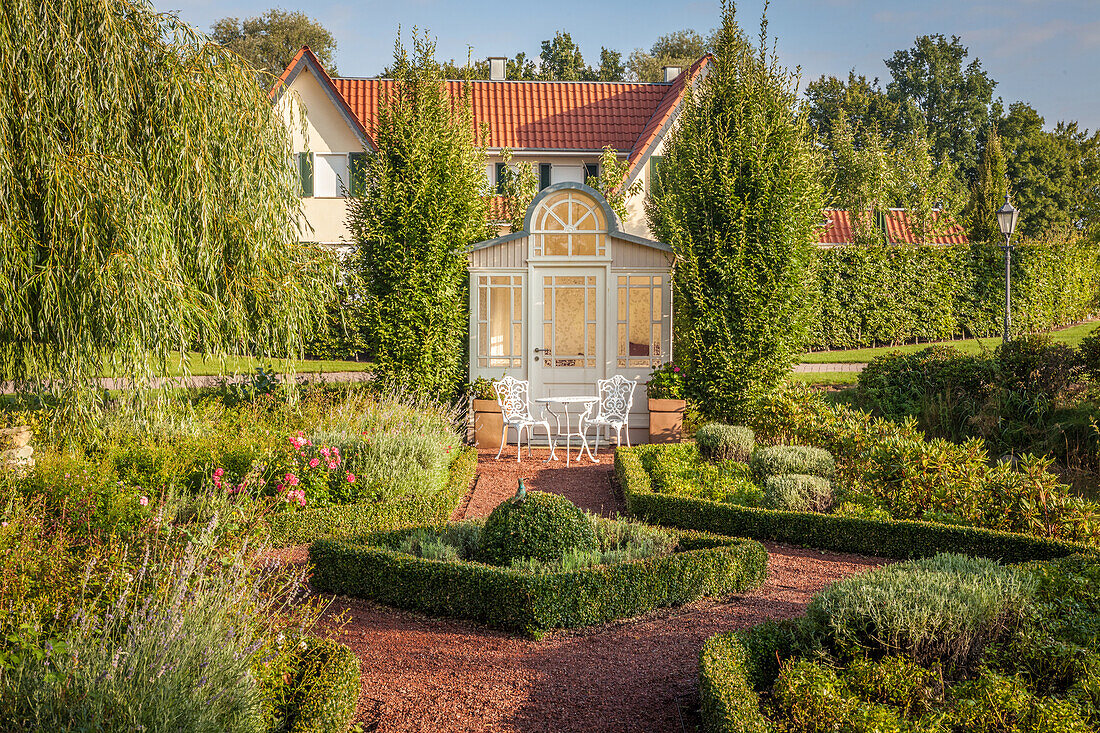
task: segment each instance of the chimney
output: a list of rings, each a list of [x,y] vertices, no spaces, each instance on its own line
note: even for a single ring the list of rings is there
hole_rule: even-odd
[[[488,57],[489,67],[489,81],[501,81],[506,80],[506,65],[507,59],[504,57]]]
[[[663,79],[666,83],[674,81],[682,72],[682,66],[662,66]]]

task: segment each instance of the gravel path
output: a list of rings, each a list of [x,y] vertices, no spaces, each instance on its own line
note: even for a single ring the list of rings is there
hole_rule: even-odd
[[[357,652],[361,658],[362,687],[357,716],[365,731],[454,733],[468,731],[580,732],[599,731],[660,733],[696,730],[698,655],[704,641],[715,633],[747,627],[766,620],[801,615],[812,594],[831,582],[882,564],[880,559],[765,543],[769,553],[768,578],[758,591],[719,600],[711,599],[599,626],[552,633],[537,642],[500,632],[467,621],[433,618],[347,597],[334,597],[327,617],[343,616],[343,626],[331,626],[328,632]],[[529,488],[562,493],[584,508],[607,515],[622,508],[611,488],[611,454],[604,452],[600,463],[544,464],[537,449],[535,459],[492,461],[494,453],[482,453],[478,481],[455,518],[482,516],[515,491],[517,477],[524,476]],[[304,546],[279,553],[288,561],[305,561]]]

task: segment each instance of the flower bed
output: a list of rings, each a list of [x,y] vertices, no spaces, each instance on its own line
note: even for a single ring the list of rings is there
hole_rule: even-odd
[[[1084,733],[1100,725],[1100,567],[1096,553],[1011,568],[987,561],[942,555],[923,561],[892,566],[841,581],[815,597],[805,618],[766,624],[710,638],[702,649],[700,671],[703,729],[709,733],[749,733],[780,729],[801,731],[872,730],[888,733],[918,730],[932,733],[971,730]]]
[[[390,605],[441,615],[460,617],[538,637],[548,629],[588,625],[641,614],[659,607],[678,605],[706,596],[720,596],[757,587],[764,581],[767,553],[758,542],[693,532],[673,532],[675,551],[645,558],[569,568],[529,563],[505,568],[467,559],[432,559],[396,549],[417,532],[432,532],[428,527],[377,533],[356,539],[334,539],[315,542],[310,550],[314,586],[319,590],[366,598]],[[463,523],[474,535],[481,528],[477,523]],[[606,529],[616,524],[603,519],[596,523]]]
[[[976,556],[999,558],[1011,562],[1059,557],[1088,549],[1086,545],[1061,540],[979,528],[920,521],[863,518],[806,512],[785,511],[738,505],[712,499],[655,492],[642,458],[655,451],[674,450],[677,446],[641,446],[617,449],[615,455],[615,475],[623,491],[629,514],[639,520],[663,526],[717,533],[724,535],[776,541],[822,549],[898,558],[929,556],[941,552],[956,552]]]
[[[385,502],[360,502],[352,504],[327,506],[273,515],[269,520],[271,542],[279,546],[291,545],[326,537],[348,537],[376,530],[395,528],[402,525],[435,524],[446,522],[469,488],[476,471],[477,457],[476,449],[467,447],[458,451],[449,471],[449,480],[443,489],[426,496],[416,496]]]

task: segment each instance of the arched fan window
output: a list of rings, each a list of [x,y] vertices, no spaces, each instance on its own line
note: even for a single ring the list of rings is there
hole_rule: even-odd
[[[589,196],[577,190],[564,190],[551,195],[541,202],[532,217],[531,237],[534,256],[605,256],[607,223],[602,208]]]

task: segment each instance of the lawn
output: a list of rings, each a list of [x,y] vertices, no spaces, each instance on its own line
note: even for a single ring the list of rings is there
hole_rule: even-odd
[[[849,371],[832,371],[828,372],[797,372],[791,374],[791,379],[796,382],[811,385],[854,385],[858,383],[859,372]]]
[[[186,357],[172,358],[164,375],[173,377],[185,375],[185,371],[192,376],[202,376],[253,372],[258,367],[269,367],[277,373],[285,373],[289,362],[284,359],[265,359],[243,356],[230,356],[223,359],[212,358],[204,360],[198,352],[187,352]],[[362,362],[331,360],[315,360],[307,359],[294,362],[296,373],[325,373],[367,371],[373,365],[369,362]],[[113,371],[109,368],[104,369],[105,376],[113,376]]]
[[[813,352],[804,353],[802,363],[862,363],[891,352],[912,353],[926,348],[933,344],[927,343],[900,345],[899,346]],[[1076,347],[1083,337],[1093,332],[1099,324],[1095,321],[1087,321],[1067,328],[1050,332],[1056,341]],[[943,342],[935,342],[952,346],[964,353],[977,354],[995,349],[1001,342],[1001,338],[994,337],[981,339],[974,338]],[[799,380],[811,383],[854,383],[854,376],[851,382],[831,380]],[[798,378],[811,375],[794,375]],[[823,375],[812,375],[816,378]]]

